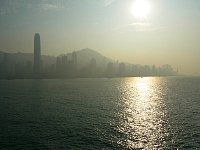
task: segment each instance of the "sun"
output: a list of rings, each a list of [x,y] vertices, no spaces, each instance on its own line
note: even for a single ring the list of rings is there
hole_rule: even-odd
[[[134,16],[138,19],[145,19],[149,14],[151,10],[151,6],[149,1],[147,0],[135,0],[135,1],[132,6],[131,8],[131,12],[133,15]]]

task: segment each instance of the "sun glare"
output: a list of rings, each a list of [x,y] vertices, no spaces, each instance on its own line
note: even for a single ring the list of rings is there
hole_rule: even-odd
[[[151,8],[150,4],[148,0],[135,0],[135,1],[132,6],[131,9],[131,13],[138,19],[144,19],[149,15]]]

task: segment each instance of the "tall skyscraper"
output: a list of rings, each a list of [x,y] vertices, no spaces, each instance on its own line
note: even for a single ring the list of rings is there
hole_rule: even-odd
[[[34,40],[34,72],[37,77],[40,73],[41,65],[41,50],[40,37],[39,33],[35,33]]]

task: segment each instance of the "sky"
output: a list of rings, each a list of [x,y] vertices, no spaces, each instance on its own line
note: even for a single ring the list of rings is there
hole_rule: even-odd
[[[136,0],[0,0],[0,51],[13,52],[33,52],[33,40],[35,32],[39,32],[41,37],[42,54],[53,55],[55,56],[84,48],[90,48],[95,50],[108,57],[121,61],[137,64],[159,65],[168,64],[172,65],[175,69],[178,68],[181,73],[186,74],[200,75],[200,25],[200,0],[147,0],[151,8],[150,13],[145,18],[141,19],[136,17],[131,13],[131,9]]]

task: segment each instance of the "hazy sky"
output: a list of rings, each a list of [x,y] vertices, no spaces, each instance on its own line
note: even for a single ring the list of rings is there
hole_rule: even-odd
[[[159,65],[166,64],[171,64],[174,68],[178,67],[182,73],[191,73],[200,74],[200,0],[148,0],[151,6],[151,10],[148,16],[142,20],[133,16],[130,9],[135,0],[0,0],[0,51],[17,52],[33,52],[33,38],[35,32],[39,32],[41,36],[43,54],[55,55],[70,52],[74,49],[91,48],[96,50],[106,56],[123,61],[139,64]]]

